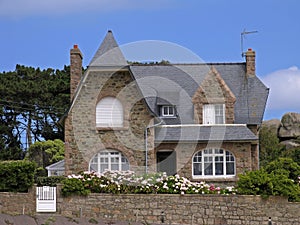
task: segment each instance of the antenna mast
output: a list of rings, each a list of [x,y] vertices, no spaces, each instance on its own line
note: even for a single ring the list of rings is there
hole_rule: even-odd
[[[245,35],[256,33],[259,31],[246,31],[246,29],[244,29],[242,33],[241,31],[241,50],[242,54],[241,54],[243,58],[245,54],[244,50],[243,41],[245,37]]]

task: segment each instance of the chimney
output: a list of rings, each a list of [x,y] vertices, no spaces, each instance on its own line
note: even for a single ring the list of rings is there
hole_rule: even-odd
[[[75,45],[74,44],[73,49],[70,50],[70,94],[71,100],[72,100],[74,96],[78,85],[81,79],[82,75],[82,61],[83,57],[81,52],[77,45]]]
[[[247,49],[249,50],[245,53],[246,61],[246,75],[249,77],[254,77],[256,75],[255,62],[255,51],[251,50],[253,49]]]

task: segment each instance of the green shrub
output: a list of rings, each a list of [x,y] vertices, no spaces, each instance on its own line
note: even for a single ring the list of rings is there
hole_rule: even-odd
[[[253,195],[261,195],[262,197],[275,196],[283,196],[288,197],[289,201],[300,201],[300,189],[299,184],[295,181],[289,178],[289,172],[284,169],[278,168],[270,173],[266,170],[262,169],[255,171],[246,172],[246,174],[240,175],[237,184],[237,190],[238,194]]]
[[[283,174],[277,174],[272,172],[270,175],[272,181],[273,187],[273,195],[278,196],[284,196],[288,197],[288,200],[291,201],[295,201],[299,202],[300,200],[300,187],[295,181],[291,179],[287,176]]]
[[[27,192],[30,187],[34,184],[34,180],[36,165],[34,162],[32,162],[25,160],[19,160],[17,161],[4,161],[0,162],[0,191],[5,192]]]
[[[272,173],[272,172],[276,174],[284,174],[289,177],[288,178],[293,180],[296,181],[300,175],[300,165],[299,165],[290,158],[280,158],[278,159],[273,161],[268,164],[265,168],[268,173]]]
[[[37,186],[50,186],[54,187],[58,185],[56,184],[62,183],[62,181],[66,179],[64,176],[52,176],[50,177],[38,177],[36,178],[36,182]]]
[[[239,175],[239,179],[237,183],[237,191],[239,194],[252,195],[261,195],[262,197],[266,197],[273,194],[273,185],[271,181],[271,178],[267,172],[263,169],[255,171],[249,171],[244,174]]]
[[[90,190],[86,188],[84,184],[81,180],[74,178],[71,178],[63,180],[63,186],[61,192],[62,190],[62,195],[66,197],[74,194],[75,195],[81,195],[85,196],[89,194],[90,192]]]

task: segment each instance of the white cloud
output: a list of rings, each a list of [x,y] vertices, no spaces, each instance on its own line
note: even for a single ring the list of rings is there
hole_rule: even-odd
[[[298,67],[294,66],[287,69],[279,70],[267,75],[262,79],[265,84],[270,88],[270,92],[268,102],[267,108],[270,110],[281,110],[285,112],[291,111],[300,112],[300,71]]]
[[[61,15],[79,12],[106,12],[120,10],[143,9],[153,9],[166,6],[166,5],[171,6],[172,0],[106,0],[0,0],[0,16],[18,18],[26,16],[43,15]]]

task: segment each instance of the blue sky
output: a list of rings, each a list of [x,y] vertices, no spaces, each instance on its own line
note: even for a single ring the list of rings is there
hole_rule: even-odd
[[[112,30],[119,44],[124,45],[137,41],[152,40],[167,42],[180,46],[189,50],[206,62],[240,62],[245,60],[241,57],[241,33],[244,29],[259,32],[247,35],[244,41],[244,50],[251,48],[257,52],[257,74],[270,89],[270,94],[264,119],[279,118],[286,112],[300,112],[300,1],[296,0],[254,0],[250,1],[230,0],[89,0],[0,0],[0,71],[11,71],[15,69],[16,64],[44,68],[62,69],[64,65],[69,65],[69,51],[74,44],[78,44],[84,55],[84,66],[87,66],[108,30]]]

